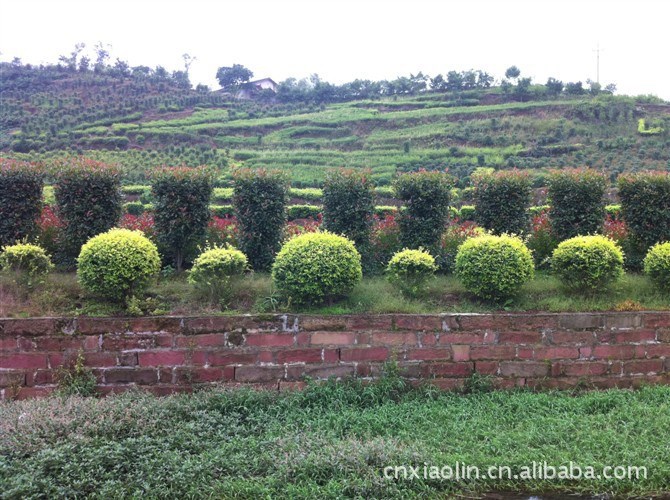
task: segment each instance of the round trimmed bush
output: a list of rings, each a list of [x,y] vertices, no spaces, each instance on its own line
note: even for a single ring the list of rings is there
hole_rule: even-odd
[[[155,244],[145,237],[142,232],[115,228],[94,237],[84,244],[77,260],[78,264],[77,272],[78,278],[83,288],[92,293],[114,300],[121,301],[143,291],[153,277],[157,275],[160,270],[160,258]]]
[[[644,260],[644,271],[658,288],[666,292],[670,291],[670,243],[659,243],[653,246],[648,252]]]
[[[483,235],[466,240],[459,248],[455,263],[455,273],[468,291],[485,300],[500,302],[506,300],[517,294],[523,284],[532,278],[534,273],[533,259],[530,251],[519,238],[506,235],[497,236],[489,235]]]
[[[17,274],[19,282],[27,286],[31,286],[42,280],[53,268],[51,260],[43,248],[32,244],[14,244],[16,245],[6,246],[0,254],[0,268],[4,272],[12,272]]]
[[[328,232],[305,233],[286,242],[277,255],[272,268],[272,276],[277,289],[293,303],[300,304],[317,304],[348,295],[362,278],[361,257],[351,240]]]
[[[388,264],[386,272],[388,280],[393,284],[399,287],[404,294],[411,296],[417,295],[424,288],[426,283],[434,274],[437,267],[434,257],[422,249],[415,250],[409,249],[405,249],[394,254]]]
[[[207,294],[210,300],[219,299],[223,299],[229,291],[230,282],[233,277],[242,275],[248,267],[248,261],[245,255],[240,251],[232,247],[216,247],[207,249],[196,258],[187,280],[199,290]]]
[[[612,283],[618,280],[624,273],[623,267],[624,259],[623,253],[617,244],[612,240],[604,236],[595,235],[593,236],[578,236],[561,242],[553,252],[551,262],[552,271],[567,288],[577,291],[593,292],[606,289]]]

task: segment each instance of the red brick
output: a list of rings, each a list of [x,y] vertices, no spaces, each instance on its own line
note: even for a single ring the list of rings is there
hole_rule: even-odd
[[[458,316],[458,322],[460,326],[460,329],[467,332],[481,330],[487,330],[501,328],[508,324],[503,318],[497,318],[496,316],[489,314],[463,314]]]
[[[117,365],[117,358],[116,354],[112,353],[102,352],[94,352],[90,353],[84,353],[84,365],[91,367],[111,367]],[[74,361],[75,357],[70,355],[70,360]]]
[[[278,364],[291,363],[316,363],[322,361],[322,350],[318,348],[313,348],[311,349],[303,349],[287,350],[278,352],[276,357]]]
[[[473,346],[471,349],[470,356],[472,360],[493,359],[514,359],[516,355],[516,347],[512,346]]]
[[[534,349],[531,347],[521,347],[517,348],[517,358],[520,359],[533,359],[534,353]]]
[[[564,313],[559,316],[558,325],[562,328],[572,330],[578,330],[599,329],[604,326],[604,315],[597,313]]]
[[[372,336],[371,343],[375,345],[417,345],[417,333],[403,333],[399,332],[395,333],[383,332],[381,333],[373,333]]]
[[[623,331],[611,330],[604,332],[599,332],[597,335],[599,341],[606,343],[617,343],[621,344],[626,343],[644,343],[656,341],[656,332],[653,330],[625,330]]]
[[[150,332],[178,333],[181,329],[181,318],[177,317],[162,317],[158,316],[152,317],[147,317],[129,318],[126,320],[130,331],[137,333]]]
[[[453,355],[453,361],[470,361],[470,345],[452,345],[451,347]]]
[[[0,338],[0,352],[10,352],[18,350],[17,337],[6,337],[4,338]],[[23,339],[19,339],[19,341]]]
[[[229,367],[223,368],[207,368],[199,367],[195,368],[187,367],[180,367],[175,370],[177,383],[203,383],[233,380],[234,378],[234,367],[231,371]]]
[[[168,366],[183,365],[187,359],[184,351],[156,351],[154,352],[139,352],[138,355],[139,364],[142,366]]]
[[[595,341],[594,331],[556,331],[551,333],[551,337],[554,344],[593,344]]]
[[[419,333],[420,343],[420,345],[426,346],[430,346],[435,345],[438,343],[438,335],[440,334],[426,333]]]
[[[593,358],[600,359],[611,359],[615,360],[632,359],[635,354],[635,346],[629,345],[618,346],[612,345],[601,345],[593,347],[591,355]]]
[[[591,357],[592,356],[593,348],[591,347],[580,347],[579,349],[580,355],[580,359],[587,359]]]
[[[400,376],[406,378],[423,378],[430,370],[426,368],[426,364],[418,362],[406,363],[398,363],[398,367]]]
[[[241,382],[264,382],[277,381],[284,377],[284,367],[252,366],[240,366],[235,368],[235,380]]]
[[[332,377],[337,378],[352,377],[355,372],[355,367],[352,365],[337,365],[333,366],[315,365],[305,366],[305,375],[317,379],[327,379]]]
[[[660,312],[662,313],[647,313],[641,315],[643,324],[647,328],[670,328],[670,313]]]
[[[539,359],[543,360],[548,359],[575,359],[579,358],[579,349],[575,347],[534,347],[534,359]]]
[[[311,345],[353,345],[354,343],[355,333],[340,333],[322,332],[312,333],[311,340]]]
[[[234,350],[222,351],[210,352],[207,357],[209,364],[214,366],[227,365],[252,364],[256,362],[257,358],[257,353],[246,352],[238,352]]]
[[[440,334],[439,341],[440,345],[459,344],[486,344],[495,343],[496,337],[495,333],[491,331],[472,332],[468,331],[469,332],[452,332]]]
[[[446,360],[451,359],[451,350],[447,348],[423,348],[419,349],[410,349],[407,354],[407,360],[431,360],[442,359]]]
[[[661,359],[650,359],[646,360],[638,360],[623,363],[623,374],[636,374],[659,373],[664,372],[664,361]]]
[[[271,350],[267,350],[269,351],[258,351],[256,361],[259,363],[274,363],[275,361],[275,353]]]
[[[189,348],[202,347],[211,347],[226,346],[226,333],[213,333],[211,334],[205,334],[186,336],[178,336],[175,338],[177,347],[185,347]]]
[[[499,369],[499,363],[496,361],[477,361],[475,364],[475,371],[480,374],[493,375],[497,374]]]
[[[155,347],[155,335],[141,335],[130,333],[128,334],[112,334],[104,335],[102,341],[102,349],[106,351],[112,351],[136,349],[150,349]]]
[[[4,387],[21,386],[26,385],[26,374],[21,372],[0,372],[0,387]],[[32,383],[28,385],[36,385]]]
[[[139,361],[138,362],[138,357],[137,352],[127,352],[119,354],[118,358],[120,366],[137,366]]]
[[[15,354],[0,356],[0,368],[5,369],[24,369],[47,368],[47,355],[40,353],[19,353]]]
[[[2,332],[6,335],[30,335],[43,336],[53,334],[55,329],[54,318],[31,318],[29,319],[3,319],[0,324],[0,332]]]
[[[670,343],[670,330],[664,329],[662,330],[657,330],[657,340],[660,342]]]
[[[345,330],[347,326],[347,316],[341,316],[320,317],[316,316],[301,316],[299,322],[299,326],[301,330],[310,331],[336,331]]]
[[[301,332],[296,335],[296,344],[299,346],[304,346],[309,345],[311,337],[311,334],[306,332]]]
[[[295,338],[294,334],[281,334],[263,333],[265,334],[247,335],[246,340],[246,345],[249,346],[275,347],[284,346],[293,346],[295,342]]]
[[[86,317],[79,317],[77,320],[77,330],[80,334],[87,335],[93,335],[115,333],[124,333],[129,331],[129,324],[127,318],[108,318]]]
[[[460,363],[433,363],[429,365],[430,374],[439,377],[466,377],[472,374],[473,370],[473,363],[467,362]]]
[[[550,365],[546,363],[502,361],[500,364],[500,373],[504,376],[529,377],[540,377],[549,375]]]
[[[498,342],[501,343],[528,344],[536,344],[541,343],[542,339],[542,335],[540,332],[528,331],[507,331],[498,333]]]
[[[48,337],[35,337],[31,339],[23,338],[20,339],[20,346],[22,350],[53,351],[76,350],[83,349],[84,347],[83,337],[56,337],[50,336]]]
[[[387,347],[372,347],[370,348],[343,348],[340,352],[340,357],[341,361],[385,361],[388,357],[389,353]]]
[[[339,361],[340,357],[339,349],[323,349],[323,361],[327,363],[331,363]]]
[[[55,372],[51,370],[36,370],[36,371],[25,374],[25,385],[29,386],[44,385],[48,385],[55,384],[56,382]]]
[[[19,388],[18,392],[14,394],[14,399],[21,400],[37,398],[46,397],[52,394],[56,390],[56,386],[42,386],[40,387],[23,387]]]
[[[577,377],[599,375],[606,375],[609,371],[609,364],[606,362],[572,362],[570,363],[562,363],[562,373],[567,376],[571,376]]]
[[[346,322],[346,329],[350,331],[369,330],[391,330],[393,326],[393,316],[389,315],[355,315],[348,318]]]
[[[372,334],[368,332],[357,332],[355,336],[355,344],[360,345],[368,345],[372,344]]]
[[[209,317],[189,318],[184,318],[184,326],[179,331],[191,334],[199,334],[221,332],[229,332],[244,327],[253,325],[253,320],[250,318],[230,316],[213,316]]]
[[[442,331],[442,317],[431,315],[422,316],[424,315],[395,315],[395,328],[401,330],[426,331]]]
[[[655,345],[637,346],[640,348],[644,348],[648,357],[656,358],[657,357],[666,357],[670,358],[670,345],[666,345],[654,344]]]
[[[143,385],[154,384],[158,382],[158,373],[156,369],[144,368],[113,368],[104,371],[105,384],[126,383],[133,383]]]

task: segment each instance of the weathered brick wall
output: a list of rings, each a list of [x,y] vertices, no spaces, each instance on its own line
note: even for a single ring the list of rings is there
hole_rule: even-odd
[[[333,376],[375,378],[386,361],[396,360],[404,377],[417,381],[427,381],[445,389],[457,387],[474,372],[490,375],[498,387],[533,386],[566,388],[582,385],[600,388],[637,386],[644,383],[670,383],[670,312],[631,313],[382,315],[325,316],[291,315],[203,317],[0,319],[0,389],[2,398],[42,396],[54,390],[59,368],[72,362],[80,352],[96,376],[102,393],[140,386],[159,394],[188,390],[199,385],[215,383],[244,384],[279,389],[300,387],[304,378],[323,379]]]

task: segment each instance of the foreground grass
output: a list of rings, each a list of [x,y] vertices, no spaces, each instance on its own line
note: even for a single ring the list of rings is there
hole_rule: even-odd
[[[328,383],[293,393],[218,390],[160,398],[135,393],[101,399],[57,398],[0,404],[0,490],[5,498],[91,497],[96,498],[158,497],[181,498],[257,498],[432,497],[500,491],[660,496],[670,490],[670,387],[644,388],[635,392],[620,390],[573,395],[566,393],[497,392],[463,395],[409,387],[392,375],[368,386],[356,382]],[[647,466],[646,480],[488,480],[452,481],[438,479],[386,480],[382,469],[390,465],[453,465],[459,462],[475,466],[508,465],[515,471],[536,461],[561,466],[573,462],[582,466]]]
[[[662,310],[670,308],[670,297],[658,291],[645,276],[628,274],[608,291],[591,295],[582,295],[565,291],[554,277],[544,273],[538,273],[535,279],[523,287],[518,296],[504,304],[485,303],[468,294],[454,276],[439,276],[432,280],[424,293],[414,298],[405,297],[382,277],[366,277],[347,298],[328,305],[315,307],[290,305],[274,290],[270,275],[257,273],[246,276],[233,286],[229,297],[222,302],[199,296],[187,282],[185,275],[163,278],[148,290],[147,299],[140,304],[144,314],[218,314],[284,312],[303,312],[319,314],[382,313],[430,313],[453,312],[532,311],[559,312],[563,311]],[[86,295],[79,286],[73,273],[53,273],[44,285],[30,292],[23,291],[6,277],[0,277],[0,317],[18,317],[60,315],[86,315],[101,316],[127,314],[124,304],[113,304]]]

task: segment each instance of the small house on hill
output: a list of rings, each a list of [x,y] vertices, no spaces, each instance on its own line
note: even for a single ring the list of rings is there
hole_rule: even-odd
[[[278,84],[270,78],[263,78],[263,79],[252,81],[245,84],[242,89],[238,91],[237,96],[238,98],[249,99],[261,92],[268,91],[276,93]]]

